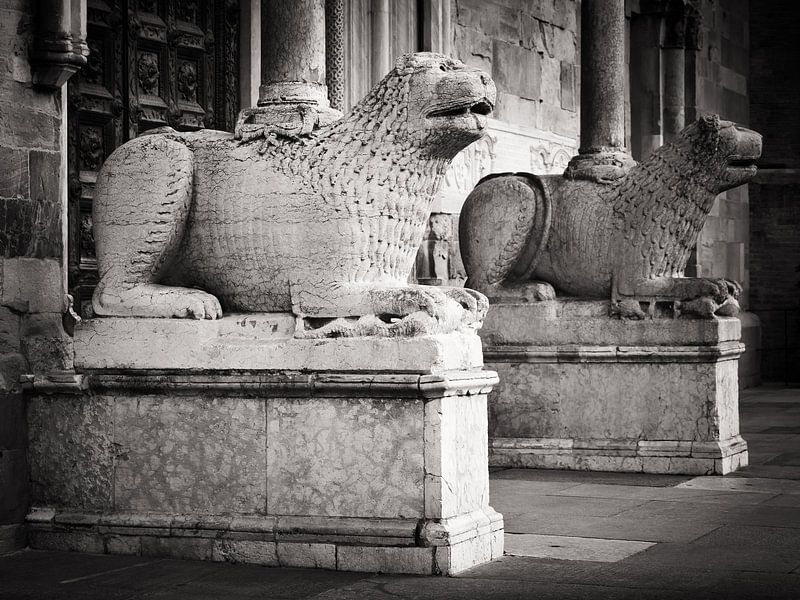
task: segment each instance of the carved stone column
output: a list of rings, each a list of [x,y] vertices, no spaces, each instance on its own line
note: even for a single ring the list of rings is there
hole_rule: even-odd
[[[337,110],[342,110],[344,105],[344,0],[326,0],[325,5],[326,47],[326,81],[328,88],[328,93],[331,106]]]
[[[289,130],[296,129],[298,134],[308,133],[310,129],[328,124],[341,117],[341,112],[330,107],[326,82],[325,0],[262,0],[261,11],[261,82],[257,107],[243,110],[240,114],[235,133],[240,136],[244,125],[251,123],[259,125],[279,125]]]
[[[663,74],[662,116],[663,122],[662,128],[665,142],[669,141],[685,127],[685,71],[686,21],[685,6],[682,0],[668,3],[666,15],[664,17],[664,32],[661,51]]]
[[[30,56],[33,84],[54,89],[60,87],[87,62],[88,48],[86,41],[86,0],[43,0],[37,3],[35,16],[37,24]]]
[[[625,0],[605,0],[601,2],[583,2],[581,6],[581,142],[579,155],[572,159],[565,173],[567,178],[590,179],[600,181],[615,179],[623,175],[634,162],[624,145],[625,129]]]
[[[388,0],[372,0],[370,9],[371,17],[371,29],[372,35],[371,76],[373,85],[381,80],[391,67],[390,38],[389,14],[390,8]]]

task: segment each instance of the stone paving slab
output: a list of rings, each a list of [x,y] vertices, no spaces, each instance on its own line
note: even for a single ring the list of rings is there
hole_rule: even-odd
[[[655,543],[612,539],[593,538],[530,534],[506,534],[505,539],[505,553],[512,556],[527,556],[531,557],[600,562],[616,562],[634,554],[650,548]]]
[[[614,485],[631,486],[670,487],[694,477],[690,475],[670,475],[642,473],[581,471],[557,470],[546,469],[542,470],[532,469],[493,469],[490,476],[492,480],[514,480],[544,482],[560,482],[565,484],[564,489],[582,483],[602,483]]]
[[[723,526],[696,540],[687,544],[661,543],[645,552],[632,556],[626,562],[632,569],[639,562],[657,565],[664,569],[679,569],[700,566],[715,570],[740,571],[756,571],[764,573],[780,573],[789,574],[800,567],[800,537],[797,530],[777,527],[749,526],[735,524]]]
[[[596,537],[637,541],[687,543],[709,533],[723,524],[719,521],[709,520],[708,515],[696,516],[688,513],[678,517],[662,518],[653,516],[631,515],[625,514],[614,517],[574,517],[569,515],[544,517],[538,517],[529,513],[504,514],[505,533],[537,533],[551,535],[566,535],[580,537]]]
[[[786,494],[800,494],[800,481],[764,478],[747,478],[700,476],[677,485],[675,489],[700,490],[727,492],[781,493]]]
[[[740,491],[726,490],[717,491],[700,488],[685,488],[680,485],[673,488],[657,488],[640,486],[635,488],[602,484],[581,484],[559,492],[558,495],[591,498],[646,500],[704,502],[706,503],[739,505],[744,504],[760,504],[778,492],[755,490]]]

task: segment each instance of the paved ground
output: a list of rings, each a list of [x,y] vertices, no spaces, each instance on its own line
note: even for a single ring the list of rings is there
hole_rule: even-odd
[[[270,568],[131,557],[24,551],[0,559],[0,599],[128,600],[139,599],[314,599],[356,600],[402,598],[473,599],[648,599],[717,598],[729,600],[765,598],[800,599],[800,390],[759,388],[741,395],[742,431],[749,443],[751,467],[731,477],[684,477],[554,471],[499,470],[491,474],[492,505],[505,515],[507,557],[451,578],[431,578]]]

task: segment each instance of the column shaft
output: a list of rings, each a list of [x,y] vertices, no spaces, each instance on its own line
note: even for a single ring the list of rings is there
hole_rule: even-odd
[[[625,120],[624,108],[625,104],[625,0],[586,0],[581,5],[582,32],[581,47],[581,153],[585,153],[624,148]]]
[[[262,0],[262,75],[259,99],[259,106],[276,102],[301,101],[327,106],[328,102],[325,80],[325,11],[324,0]]]

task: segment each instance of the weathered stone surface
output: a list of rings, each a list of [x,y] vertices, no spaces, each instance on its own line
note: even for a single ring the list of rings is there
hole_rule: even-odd
[[[227,512],[263,515],[266,511],[265,452],[266,437],[263,401],[188,397],[165,398],[156,396],[125,397],[113,398],[115,428],[114,445],[117,456],[114,489],[116,510],[147,511],[178,513],[216,514]]]
[[[108,399],[99,397],[38,396],[30,399],[28,406],[29,457],[31,474],[31,499],[33,505],[95,509],[103,509],[112,507],[114,457],[113,432],[113,405]]]
[[[52,259],[21,258],[3,258],[2,275],[2,305],[12,308],[18,312],[43,313],[63,313],[65,306],[65,293],[62,286],[62,277],[60,261]]]
[[[629,322],[607,316],[607,303],[559,300],[530,304],[501,304],[491,307],[483,332],[487,365],[497,370],[501,379],[489,398],[490,465],[500,466],[670,473],[725,473],[736,466],[747,464],[747,445],[739,435],[737,361],[742,349],[738,319],[651,319]]]
[[[423,435],[423,404],[420,400],[395,403],[357,399],[276,399],[270,402],[267,411],[267,505],[268,513],[365,517],[374,516],[389,518],[406,517],[423,517],[424,511],[422,491],[426,450]]]
[[[500,90],[506,93],[510,93],[526,99],[539,101],[542,81],[537,54],[518,45],[495,41],[493,48],[493,54],[494,58],[492,74]],[[520,64],[525,64],[529,62],[533,58],[533,68],[519,69]]]
[[[95,314],[110,316],[219,318],[222,309],[252,311],[287,311],[311,319],[341,318],[332,323],[305,321],[311,331],[296,332],[307,337],[367,335],[412,335],[456,330],[479,322],[486,310],[485,298],[464,289],[409,286],[407,282],[435,194],[450,161],[462,149],[483,136],[495,96],[494,84],[486,74],[440,54],[420,53],[400,57],[394,70],[342,120],[315,131],[312,120],[295,130],[276,125],[239,122],[237,139],[222,132],[179,133],[169,130],[143,136],[120,147],[105,163],[98,177],[94,200],[94,229],[101,280],[93,299]]]
[[[0,197],[5,198],[19,197],[24,198],[29,196],[28,151],[0,146],[0,160],[4,166],[2,173],[0,173]]]
[[[312,543],[277,543],[277,555],[280,566],[289,567],[336,569],[336,547],[334,544]]]
[[[486,410],[486,395],[476,395],[467,397],[448,397],[428,402],[425,407],[425,439],[430,440],[425,450],[425,516],[429,518],[445,518],[474,511],[488,505],[489,484],[488,471],[483,468],[488,450],[484,414]]]
[[[240,540],[215,540],[213,548],[212,560],[216,561],[237,563],[256,564],[267,566],[278,566],[277,546],[275,542]]]
[[[220,319],[199,322],[182,320],[106,318],[85,320],[77,325],[75,337],[75,365],[81,369],[226,369],[315,370],[389,371],[400,369],[407,372],[438,373],[451,370],[480,368],[482,361],[480,340],[475,333],[453,333],[413,338],[378,338],[292,339],[297,320],[289,313],[230,314]]]
[[[73,339],[67,335],[63,328],[61,313],[36,313],[23,316],[21,327],[21,347],[29,366],[30,372],[37,373],[44,373],[54,370],[68,370],[73,368]]]
[[[344,546],[339,548],[337,557],[340,570],[363,572],[400,573],[420,573],[432,570],[434,555],[437,549],[413,547],[407,548],[378,548],[358,546]]]
[[[692,248],[718,193],[746,182],[755,174],[754,160],[760,155],[761,137],[756,133],[712,116],[702,118],[621,177],[606,183],[553,176],[539,177],[529,174],[490,176],[481,181],[468,198],[461,215],[460,234],[462,254],[469,279],[467,284],[496,300],[521,297],[529,301],[552,299],[556,289],[561,293],[581,297],[610,297],[617,301],[616,312],[624,318],[644,318],[639,302],[679,302],[680,311],[702,317],[737,314],[739,285],[725,280],[681,277]]]

